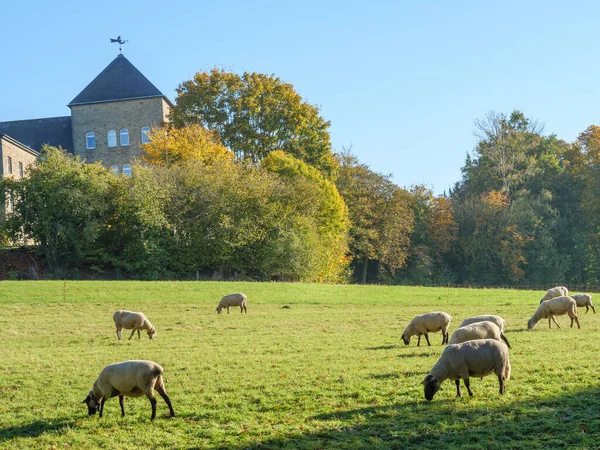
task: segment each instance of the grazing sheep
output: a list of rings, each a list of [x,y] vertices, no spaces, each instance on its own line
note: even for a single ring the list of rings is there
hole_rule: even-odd
[[[428,336],[428,332],[436,332],[441,330],[443,338],[442,345],[448,342],[448,330],[452,317],[448,314],[444,312],[433,312],[420,315],[415,317],[405,329],[402,335],[402,339],[407,346],[409,344],[411,336],[416,335],[418,336],[418,346],[420,346],[421,335],[424,335],[427,341],[428,345],[431,345]]]
[[[243,312],[247,313],[246,303],[247,299],[246,295],[242,293],[234,293],[223,296],[218,305],[215,311],[220,314],[223,308],[227,308],[228,315],[229,314],[231,306],[240,306],[240,312],[243,313]]]
[[[455,380],[457,391],[457,397],[461,397],[460,384],[462,378],[470,396],[474,395],[470,388],[469,377],[477,377],[482,378],[494,372],[498,378],[500,389],[500,394],[504,394],[506,390],[505,382],[510,379],[511,366],[510,365],[508,348],[503,343],[493,339],[481,339],[457,344],[450,344],[444,350],[440,358],[423,381],[425,397],[429,402],[440,388],[441,383],[447,379]]]
[[[103,415],[104,404],[108,398],[119,396],[119,401],[123,418],[125,416],[124,403],[124,396],[133,397],[147,396],[151,403],[152,409],[151,421],[156,417],[156,400],[154,394],[154,388],[159,393],[169,407],[171,417],[175,416],[174,411],[163,382],[163,368],[155,362],[144,360],[132,360],[106,366],[101,372],[83,403],[87,405],[89,415],[93,415],[98,411]]]
[[[553,288],[549,289],[540,301],[540,304],[544,301],[558,297],[567,296],[568,296],[568,290],[566,287],[562,286],[558,286]]]
[[[122,310],[114,312],[113,318],[116,328],[117,335],[119,340],[122,340],[121,329],[133,329],[129,339],[131,339],[136,331],[138,332],[138,339],[140,339],[140,330],[146,330],[150,339],[152,339],[157,335],[155,327],[150,322],[144,314],[140,312],[134,312]]]
[[[586,307],[586,313],[588,312],[590,307],[592,309],[594,314],[595,314],[595,309],[591,302],[592,296],[589,294],[582,293],[580,294],[576,294],[570,297],[575,300],[578,307]]]
[[[501,332],[499,327],[494,323],[490,321],[482,321],[461,327],[455,330],[449,341],[449,344],[456,344],[479,339],[488,339],[503,340],[510,349],[510,345],[504,334]]]
[[[534,314],[528,322],[528,329],[531,329],[535,327],[538,321],[544,318],[548,318],[549,328],[551,328],[551,320],[560,328],[554,317],[556,315],[568,314],[571,319],[571,327],[573,327],[573,322],[576,321],[579,329],[581,327],[578,318],[576,301],[572,298],[568,296],[562,296],[542,302]]]
[[[493,315],[481,315],[464,319],[459,328],[478,322],[489,321],[495,324],[499,327],[501,333],[503,333],[505,328],[505,320],[501,316]]]

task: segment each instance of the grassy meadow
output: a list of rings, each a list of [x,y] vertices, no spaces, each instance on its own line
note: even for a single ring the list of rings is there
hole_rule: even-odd
[[[20,282],[0,281],[0,448],[111,449],[188,448],[214,449],[279,448],[291,449],[464,448],[599,448],[600,436],[600,316],[579,308],[581,330],[569,328],[568,316],[557,317],[562,329],[550,328],[544,319],[530,332],[525,324],[537,307],[542,291],[486,290],[408,287],[320,285],[269,283],[169,282],[67,282],[57,281]],[[416,347],[416,337],[405,347],[399,336],[414,315],[437,310],[452,314],[451,333],[465,317],[485,313],[502,315],[507,321],[506,335],[511,344],[512,375],[505,396],[499,394],[496,376],[470,380],[474,397],[455,398],[454,382],[446,381],[432,402],[426,402],[420,382],[442,353],[441,333],[430,334],[431,348],[422,338],[421,347]],[[117,397],[106,402],[103,418],[89,416],[82,402],[104,365],[130,359],[151,359],[164,366],[167,389],[177,416],[169,420],[167,404],[157,395],[157,420],[150,421],[151,406],[147,398],[125,398],[126,418],[121,418]],[[123,331],[124,341],[118,342],[111,316],[117,308],[144,312],[159,331],[156,340],[129,338],[129,332]],[[229,315],[214,313],[220,296],[241,290],[249,296],[247,316],[234,307]]]

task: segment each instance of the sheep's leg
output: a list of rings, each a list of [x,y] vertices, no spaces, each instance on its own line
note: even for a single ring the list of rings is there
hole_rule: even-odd
[[[560,328],[560,327],[553,314],[551,317],[551,318],[554,323],[555,323],[558,328]]]
[[[455,382],[457,390],[457,394],[456,397],[461,397],[460,383],[460,379],[456,379]]]
[[[596,314],[595,311],[595,307],[594,309],[593,305],[590,305],[590,307],[592,310],[594,314]]]
[[[498,375],[499,385],[499,391],[501,395],[505,393],[506,390],[505,381],[502,374],[500,374]]]
[[[430,346],[431,346],[430,342],[428,338],[428,333],[425,333],[424,335],[427,341],[429,347]]]
[[[122,330],[119,326],[118,328],[117,326],[116,331],[118,338],[118,340],[122,340],[121,330]]]
[[[99,413],[99,417],[101,418],[103,414],[104,405],[107,399],[107,397],[103,397],[100,403]]]
[[[119,402],[122,414],[122,418],[123,417],[125,416],[124,403],[124,397],[123,395],[119,395]]]
[[[503,341],[504,341],[508,348],[512,348],[511,347],[507,339],[503,333],[501,333],[500,336]]]
[[[129,340],[132,338],[135,332],[135,329],[133,329],[129,338]]]
[[[170,400],[163,386],[156,386],[155,388],[156,390],[164,400],[169,408],[171,417],[175,417],[175,414]]]
[[[229,315],[230,312],[230,306],[227,306],[227,311]]]
[[[137,332],[138,336],[138,339],[142,338],[140,336],[140,331],[138,328]]]
[[[148,394],[147,396],[149,399],[150,400],[152,409],[151,420],[154,420],[156,416],[156,405],[157,403],[156,398]]]
[[[575,314],[574,319],[576,322],[579,330],[581,328],[580,325],[578,318],[577,314],[576,316]]]
[[[464,383],[466,388],[467,388],[469,395],[469,396],[473,396],[473,394],[470,388],[470,383],[469,378],[464,378]]]
[[[418,335],[418,342],[417,346],[420,346],[420,343],[421,335]]]

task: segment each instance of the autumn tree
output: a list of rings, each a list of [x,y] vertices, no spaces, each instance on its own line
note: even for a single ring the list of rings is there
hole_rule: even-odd
[[[215,132],[209,131],[197,123],[179,128],[165,126],[154,128],[148,135],[150,142],[141,145],[145,153],[141,160],[147,163],[157,165],[169,165],[194,160],[209,164],[217,160],[229,160],[233,159],[233,153],[223,146]]]
[[[238,158],[259,162],[274,150],[282,150],[330,175],[334,171],[335,161],[332,155],[329,131],[330,123],[321,117],[318,108],[305,102],[290,83],[285,83],[276,77],[258,73],[246,73],[240,75],[213,68],[210,72],[197,73],[192,80],[181,83],[177,89],[176,105],[171,112],[171,118],[174,125],[179,128],[194,124],[198,124],[216,133],[225,146],[235,153]]]
[[[369,261],[378,261],[381,275],[392,274],[404,266],[407,258],[414,218],[410,205],[411,203],[410,194],[393,183],[389,176],[372,171],[366,164],[360,163],[356,157],[347,151],[338,154],[339,170],[336,184],[348,208],[350,220],[350,255],[363,267],[359,278],[362,283],[366,283]]]

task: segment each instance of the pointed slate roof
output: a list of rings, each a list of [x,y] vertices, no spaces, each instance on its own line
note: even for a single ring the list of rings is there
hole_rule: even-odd
[[[120,53],[104,70],[81,91],[68,105],[70,107],[76,105],[143,98],[162,97],[171,105],[171,102],[135,67]]]

